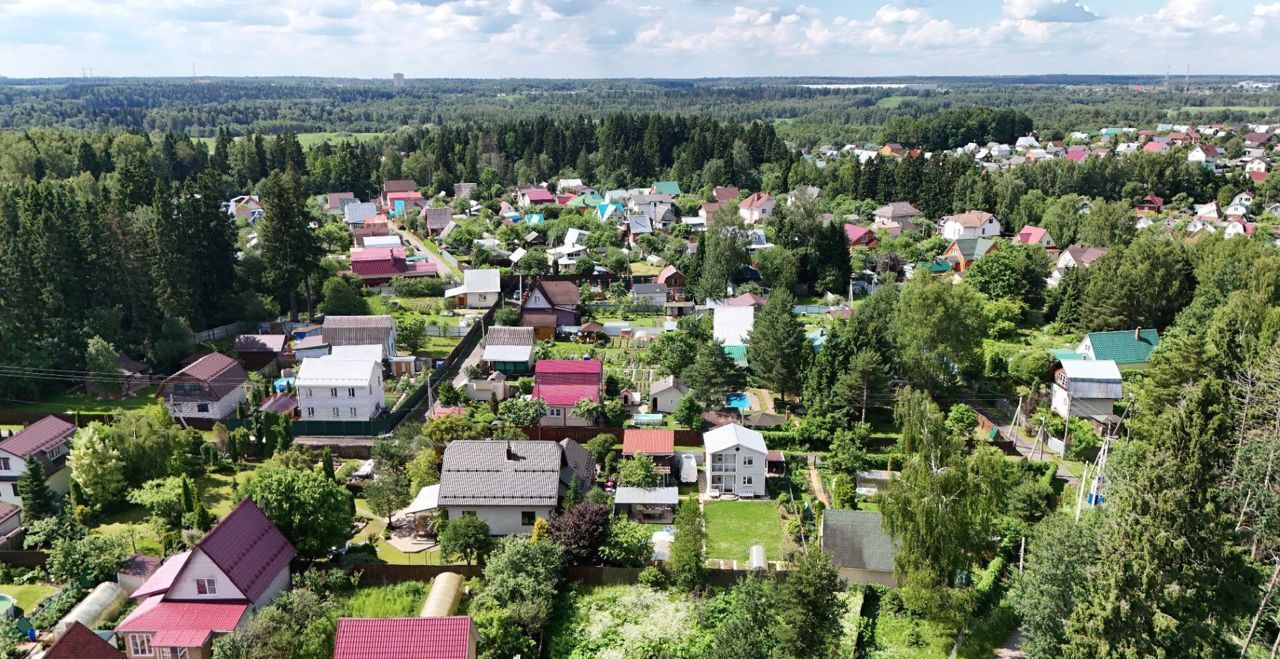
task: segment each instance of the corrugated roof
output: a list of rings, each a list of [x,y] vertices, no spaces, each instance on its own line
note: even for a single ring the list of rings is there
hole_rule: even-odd
[[[116,627],[117,632],[154,632],[152,644],[168,647],[199,647],[214,632],[226,633],[234,630],[250,605],[244,602],[199,602],[165,601],[162,595],[155,595],[145,600]],[[189,643],[186,645],[176,645],[176,643]]]
[[[678,487],[656,487],[650,488],[628,487],[617,487],[613,501],[618,504],[676,505],[679,501]]]
[[[296,554],[294,547],[251,499],[245,498],[196,545],[219,567],[250,601],[257,601],[280,570],[286,567]]]
[[[333,659],[467,659],[475,632],[473,623],[467,615],[431,618],[339,618],[336,632]]]
[[[296,386],[300,388],[311,386],[341,386],[364,385],[370,383],[374,373],[381,368],[378,361],[367,359],[350,359],[333,355],[318,357],[312,357],[303,360],[296,377]]]
[[[571,406],[582,400],[590,400],[594,402],[599,402],[599,386],[590,384],[535,384],[531,394],[533,398],[542,400],[549,405],[556,406]]]
[[[628,454],[644,453],[654,455],[672,455],[674,451],[674,430],[646,429],[635,429],[629,428],[624,430],[622,453]]]
[[[492,326],[488,331],[485,338],[486,346],[508,345],[513,346],[533,346],[535,342],[535,333],[534,328],[507,326]]]
[[[768,450],[762,434],[735,423],[716,428],[703,434],[704,442],[706,450],[713,453],[737,446],[742,446],[767,454]]]
[[[1114,382],[1118,383],[1122,381],[1122,377],[1116,363],[1111,360],[1067,360],[1060,363],[1068,378],[1075,380],[1080,380]]]
[[[479,505],[521,505],[554,506],[558,500],[563,447],[553,442],[523,441],[455,440],[446,447],[442,460],[439,501],[440,506]]]
[[[1145,363],[1150,361],[1150,354],[1160,342],[1158,329],[1143,329],[1136,332],[1127,330],[1089,333],[1085,338],[1092,347],[1094,359],[1101,360],[1112,360],[1119,364]]]
[[[123,654],[87,627],[77,621],[71,624],[57,640],[43,655],[43,659],[120,659]]]
[[[69,442],[76,431],[75,425],[54,416],[46,416],[14,434],[0,443],[0,449],[19,458],[25,458],[34,452],[45,452],[61,444]]]
[[[535,373],[539,375],[558,374],[593,374],[598,375],[602,373],[602,362],[598,360],[565,360],[545,359],[539,361],[535,368]]]
[[[202,357],[169,378],[171,379],[183,376],[207,383],[220,398],[224,395],[247,382],[247,375],[241,365],[231,357],[218,353],[211,353]]]
[[[882,572],[893,572],[895,548],[892,538],[883,528],[881,513],[872,511],[829,509],[823,513],[822,549],[831,554],[833,561],[837,567]]]

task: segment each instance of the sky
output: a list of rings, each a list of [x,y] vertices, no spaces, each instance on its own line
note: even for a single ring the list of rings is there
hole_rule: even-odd
[[[388,78],[397,71],[410,78],[507,77],[564,78],[642,77],[987,75],[1010,74],[1182,74],[1190,64],[1192,74],[1280,74],[1280,0],[872,0],[808,0],[802,4],[747,0],[0,0],[0,77],[121,76],[254,76],[289,75]]]

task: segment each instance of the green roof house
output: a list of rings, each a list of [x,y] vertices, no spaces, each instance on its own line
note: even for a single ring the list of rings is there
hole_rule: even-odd
[[[1157,329],[1136,329],[1132,330],[1097,332],[1087,334],[1077,348],[1077,352],[1092,360],[1114,360],[1121,371],[1143,369],[1149,365],[1151,352],[1159,343],[1159,335]]]
[[[672,197],[676,197],[682,194],[681,190],[677,182],[673,181],[658,181],[653,184],[652,189],[652,194],[659,194],[668,195]]]

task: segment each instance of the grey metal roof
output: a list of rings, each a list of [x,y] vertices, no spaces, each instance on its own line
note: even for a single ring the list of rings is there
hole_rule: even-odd
[[[880,512],[852,510],[829,510],[824,511],[821,541],[822,549],[830,553],[837,567],[882,572],[893,572],[895,548],[894,542],[882,525],[882,518]]]
[[[491,326],[485,338],[486,346],[510,345],[515,346],[533,346],[535,342],[535,330],[530,327],[500,326]]]
[[[678,487],[656,487],[650,488],[628,487],[617,487],[614,500],[616,504],[676,505],[679,501]]]
[[[534,348],[529,345],[489,345],[484,348],[482,358],[483,361],[497,362],[527,362],[531,360]]]
[[[580,488],[584,495],[594,483],[596,474],[596,465],[593,457],[587,450],[574,440],[566,438],[559,442],[563,452],[564,464],[561,470],[561,481],[566,486],[571,484],[575,475],[577,476]]]
[[[668,292],[668,288],[666,284],[635,284],[633,287],[633,293],[638,295],[665,294]]]
[[[459,440],[450,443],[444,453],[441,470],[439,502],[441,506],[529,505],[534,506],[555,506],[558,501],[563,448],[554,442],[530,441]]]

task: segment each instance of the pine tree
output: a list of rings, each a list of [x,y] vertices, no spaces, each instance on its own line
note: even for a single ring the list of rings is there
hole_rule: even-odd
[[[745,379],[738,368],[725,352],[723,346],[719,342],[711,341],[701,346],[693,363],[683,372],[685,383],[692,389],[694,394],[706,405],[721,405],[728,394],[745,385]]]
[[[24,474],[19,477],[17,485],[23,508],[24,520],[28,523],[49,517],[56,513],[56,502],[54,492],[48,487],[46,474],[43,465],[33,456],[28,456],[25,465],[26,469]]]
[[[785,400],[787,392],[796,393],[800,388],[798,384],[805,380],[805,371],[811,360],[812,348],[805,334],[804,328],[793,312],[794,299],[786,290],[775,290],[755,318],[753,327],[747,338],[747,352],[749,367],[757,379],[766,387],[776,392]]]

